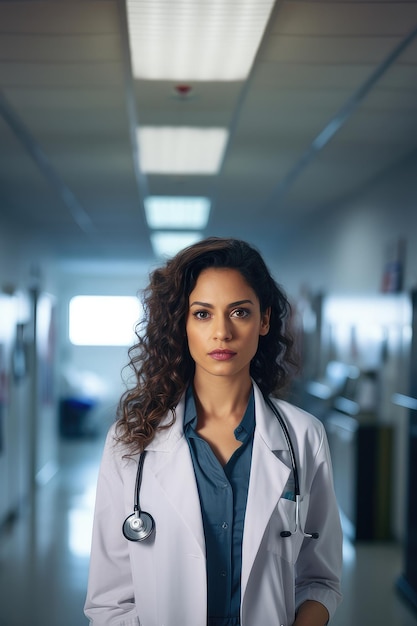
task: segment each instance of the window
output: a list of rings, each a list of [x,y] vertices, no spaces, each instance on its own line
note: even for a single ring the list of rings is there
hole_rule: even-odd
[[[136,297],[126,296],[76,296],[71,299],[69,306],[69,336],[71,343],[76,345],[95,346],[120,346],[133,344],[135,339],[134,330],[136,324],[139,320],[141,313],[140,301]]]

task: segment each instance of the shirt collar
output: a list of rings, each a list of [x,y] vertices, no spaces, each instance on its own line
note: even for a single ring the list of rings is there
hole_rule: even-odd
[[[196,413],[195,401],[192,386],[190,385],[186,392],[185,400],[184,421],[183,419],[184,431],[190,424],[193,429],[196,425],[197,416]]]

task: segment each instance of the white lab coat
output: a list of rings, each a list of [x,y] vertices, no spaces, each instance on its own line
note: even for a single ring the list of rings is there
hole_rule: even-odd
[[[176,408],[176,422],[168,430],[160,431],[150,445],[144,465],[140,499],[141,508],[155,518],[155,533],[143,542],[129,542],[122,534],[123,521],[133,511],[137,458],[124,458],[126,451],[114,443],[114,426],[109,430],[99,475],[93,533],[89,581],[85,612],[91,623],[97,626],[206,626],[206,571],[204,534],[198,492],[188,445],[183,433],[184,399]],[[241,602],[241,626],[292,626],[298,606],[307,599],[319,600],[333,614],[340,599],[341,550],[342,538],[339,516],[333,489],[332,471],[324,428],[316,418],[283,401],[276,401],[286,420],[298,463],[302,501],[301,520],[307,532],[320,532],[319,539],[304,538],[300,532],[288,538],[281,538],[280,531],[294,529],[295,503],[281,496],[292,480],[288,450],[282,430],[271,409],[267,407],[258,388],[254,384],[256,423],[242,549]]]

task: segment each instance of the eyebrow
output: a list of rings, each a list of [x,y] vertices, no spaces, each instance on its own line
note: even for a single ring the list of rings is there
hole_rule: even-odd
[[[250,304],[254,305],[253,301],[249,299],[245,299],[238,301],[228,304],[228,307],[231,308],[245,304]],[[205,307],[213,309],[214,307],[212,304],[204,302],[198,301],[193,301],[189,306],[191,307],[196,305]]]

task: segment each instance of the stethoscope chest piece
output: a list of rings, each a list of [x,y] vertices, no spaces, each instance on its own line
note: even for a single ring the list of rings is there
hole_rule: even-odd
[[[127,517],[123,525],[123,533],[126,539],[133,541],[142,541],[147,539],[151,535],[154,530],[155,526],[153,517],[149,514],[141,510],[140,515],[136,512]]]

